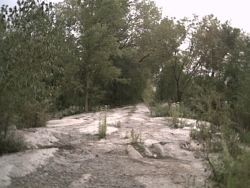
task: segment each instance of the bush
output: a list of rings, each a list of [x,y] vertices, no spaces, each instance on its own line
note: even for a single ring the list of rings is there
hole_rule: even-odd
[[[241,141],[246,144],[249,145],[250,145],[250,131],[242,131],[240,134]]]
[[[211,178],[215,181],[222,187],[232,188],[241,187],[249,187],[250,181],[250,154],[246,152],[242,152],[244,153],[238,155],[236,159],[233,158],[228,149],[228,147],[226,143],[224,143],[222,147],[224,148],[217,159],[211,159],[211,156],[208,160],[210,169],[211,167],[213,174],[212,172]]]
[[[82,113],[84,110],[84,108],[79,106],[73,106],[75,105],[71,106],[68,108],[61,111],[56,114],[56,116],[60,118],[68,116]]]
[[[170,108],[168,104],[163,104],[163,105],[158,103],[158,104],[155,105],[155,107],[151,107],[150,110],[151,116],[156,117],[165,117],[171,115],[169,114]]]
[[[154,106],[156,107],[151,107],[150,110],[152,116],[157,117],[165,117],[169,116],[173,117],[190,118],[195,118],[196,116],[195,112],[191,111],[188,107],[186,107],[184,103],[175,103],[171,104],[171,105],[167,103],[163,104],[159,104],[159,103]]]
[[[5,137],[3,134],[0,134],[0,155],[11,153],[18,152],[24,150],[26,148],[25,145],[25,144],[22,138],[20,137],[17,138],[12,134]]]
[[[211,122],[210,128],[200,127],[200,131],[191,130],[191,137],[195,139],[199,139],[204,141],[204,147],[203,151],[205,159],[211,172],[211,178],[219,184],[219,187],[235,188],[236,187],[249,187],[250,181],[250,157],[249,153],[244,152],[240,147],[240,135],[233,129],[232,124],[231,118],[230,108],[229,104],[222,102],[223,100],[220,93],[213,91],[209,91],[209,93],[203,92],[195,99],[198,99],[195,104],[197,108],[202,114],[202,119]],[[215,157],[214,152],[218,152],[219,157]],[[219,137],[217,134],[214,133],[219,133]]]
[[[226,186],[228,188],[245,187],[249,187],[250,183],[250,155],[249,153],[245,153],[241,155],[240,155],[236,161],[226,169],[228,172],[228,173],[225,179],[226,182],[224,183]]]
[[[40,103],[38,102],[27,102],[22,106],[22,110],[20,111],[16,117],[16,123],[14,123],[18,125],[18,127],[26,128],[33,127],[42,127],[46,125],[46,121],[48,120],[45,107]]]
[[[199,124],[198,130],[196,129],[192,129],[190,133],[190,137],[195,140],[204,141],[205,141],[212,138],[212,134],[210,128],[202,124],[200,126]]]

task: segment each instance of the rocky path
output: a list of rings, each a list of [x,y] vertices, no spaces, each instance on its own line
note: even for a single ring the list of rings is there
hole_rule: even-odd
[[[190,138],[188,129],[172,129],[164,118],[152,118],[147,107],[143,104],[139,104],[135,107],[131,106],[109,110],[107,114],[108,128],[108,134],[106,139],[99,140],[97,135],[99,122],[101,113],[91,113],[78,115],[64,118],[60,120],[52,120],[48,122],[46,127],[18,131],[18,134],[23,134],[31,150],[14,154],[2,156],[0,159],[0,187],[47,188],[67,187],[72,188],[110,188],[114,187],[121,188],[130,188],[134,187],[147,188],[178,188],[201,187],[205,184],[205,179],[207,175],[204,170],[203,162],[196,151],[190,150]],[[144,147],[137,152],[131,144],[131,133],[132,129],[141,136]]]

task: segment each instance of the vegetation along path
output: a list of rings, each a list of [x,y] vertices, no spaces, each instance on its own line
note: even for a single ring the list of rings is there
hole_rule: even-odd
[[[17,130],[16,132],[23,135],[31,150],[14,154],[2,156],[0,159],[0,187],[72,187],[91,187],[95,188],[100,187],[133,187],[164,188],[169,187],[178,188],[194,186],[200,187],[205,184],[205,180],[207,175],[203,166],[202,158],[200,158],[198,153],[190,150],[190,144],[189,129],[174,129],[168,126],[166,119],[162,118],[151,118],[149,110],[144,104],[139,104],[135,106],[131,106],[109,110],[106,114],[107,120],[107,135],[105,139],[99,139],[98,134],[98,128],[103,112],[82,114],[68,117],[58,120],[50,120],[45,128],[35,128],[23,130]]]

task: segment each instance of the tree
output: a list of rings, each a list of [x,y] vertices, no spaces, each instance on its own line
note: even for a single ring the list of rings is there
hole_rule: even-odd
[[[187,59],[183,58],[183,53],[181,49],[182,44],[186,38],[186,31],[185,27],[184,22],[179,21],[175,23],[175,20],[164,18],[160,24],[157,28],[154,33],[154,39],[155,51],[152,57],[154,62],[153,66],[154,72],[156,76],[157,94],[158,99],[163,100],[172,100],[178,102],[182,101],[181,100],[185,84],[186,73],[184,72],[188,62]]]
[[[103,97],[104,97],[105,91],[101,90],[102,86],[107,83],[112,81],[120,75],[120,70],[114,66],[111,56],[115,56],[120,54],[119,45],[117,35],[124,23],[124,17],[128,9],[128,2],[125,0],[112,1],[108,0],[103,1],[97,0],[92,1],[86,1],[74,3],[76,1],[70,1],[70,2],[76,11],[76,22],[72,23],[71,27],[74,27],[77,37],[76,41],[79,60],[78,69],[79,67],[79,83],[84,86],[85,110],[87,113],[89,109],[89,103],[98,104]]]
[[[53,58],[54,51],[51,42],[53,28],[52,9],[52,4],[48,4],[44,2],[32,1],[23,2],[17,1],[17,6],[10,8],[4,5],[2,6],[0,14],[1,21],[0,30],[1,34],[0,43],[0,66],[1,70],[0,77],[0,88],[1,118],[5,127],[10,123],[18,122],[18,125],[22,124],[26,126],[40,126],[44,123],[44,117],[41,109],[44,109],[44,105],[48,102],[47,93],[43,79],[50,77],[50,69]]]
[[[106,96],[106,100],[109,104],[118,105],[135,103],[141,101],[143,93],[146,87],[147,81],[152,76],[147,62],[151,54],[154,47],[151,40],[153,31],[161,18],[161,14],[158,8],[153,1],[140,1],[136,0],[134,1],[130,1],[129,7],[129,11],[124,18],[125,22],[117,36],[119,43],[119,48],[121,52],[122,56],[112,56],[113,61],[115,66],[121,70],[121,75],[111,83],[106,86],[107,95]]]

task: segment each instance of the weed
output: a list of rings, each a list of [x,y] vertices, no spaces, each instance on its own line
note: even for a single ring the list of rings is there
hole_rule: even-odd
[[[142,138],[142,134],[140,133],[135,132],[135,131],[133,128],[131,131],[131,143],[134,147],[134,148],[140,152],[144,152],[145,148],[144,149]]]
[[[134,144],[141,143],[142,142],[141,133],[136,133],[133,128],[131,131],[131,143]]]
[[[208,127],[204,124],[198,124],[197,122],[196,128],[198,129],[192,129],[190,133],[190,137],[195,140],[204,141],[208,140],[206,139],[210,139],[212,138],[212,134],[210,128]]]
[[[98,134],[100,139],[103,138],[107,137],[106,136],[107,128],[107,108],[109,107],[105,106],[104,110],[104,114],[101,116],[104,116],[100,118],[99,125]]]
[[[181,106],[180,108],[179,104],[174,104],[170,107],[169,114],[172,118],[172,127],[177,128],[183,128],[185,126],[186,122],[187,121],[183,120],[184,113],[181,112]]]
[[[129,131],[126,131],[125,135],[125,139],[128,139],[129,137]]]
[[[117,123],[116,121],[116,126],[117,128],[121,128],[122,124],[119,120]]]
[[[135,105],[131,108],[130,113],[130,114],[135,113],[135,112],[137,109],[137,107]]]

